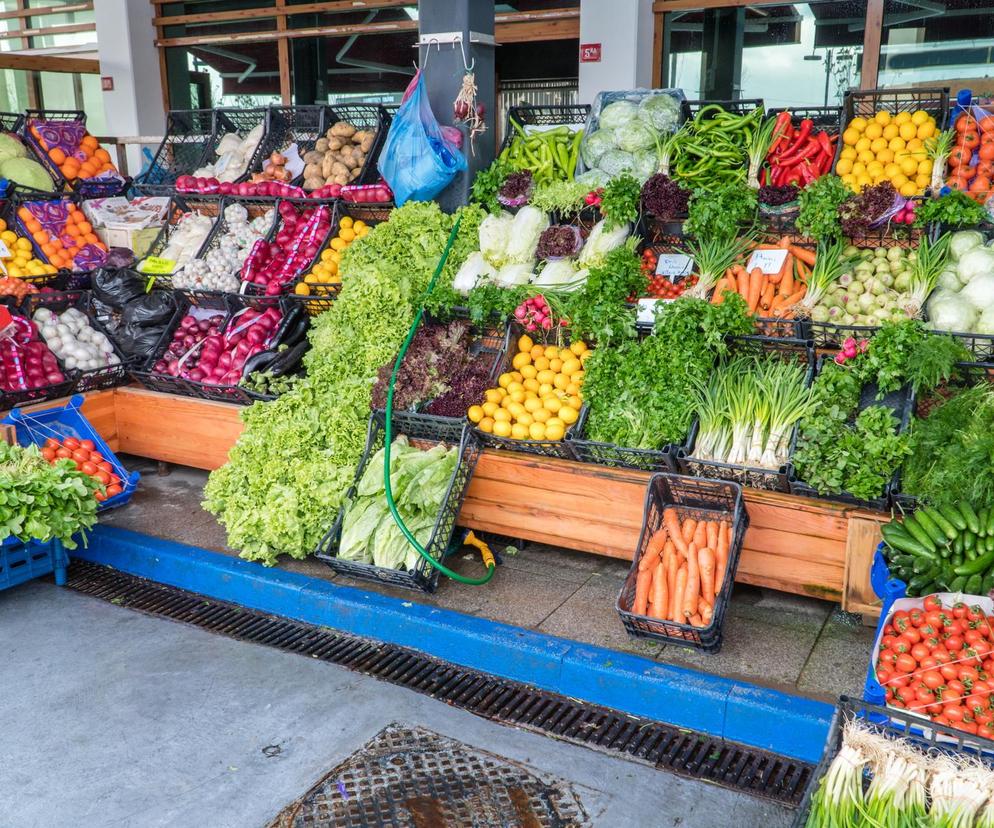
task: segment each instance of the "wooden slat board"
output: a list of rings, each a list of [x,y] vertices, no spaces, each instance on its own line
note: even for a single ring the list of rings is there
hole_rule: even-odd
[[[522,539],[630,560],[640,534],[648,473],[505,452],[485,451],[479,461],[459,518],[461,525]],[[879,523],[887,517],[824,501],[746,489],[746,506],[751,520],[739,566],[737,581],[830,600],[841,600],[845,609],[872,614],[879,611],[869,581],[869,567],[879,536]],[[131,386],[88,396],[84,411],[114,450],[209,470],[221,466],[242,429],[239,406],[166,395]]]

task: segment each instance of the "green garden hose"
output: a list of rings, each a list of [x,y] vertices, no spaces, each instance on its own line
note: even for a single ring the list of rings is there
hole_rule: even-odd
[[[384,475],[385,498],[392,517],[398,527],[411,546],[432,566],[451,579],[467,585],[480,586],[490,581],[495,571],[495,562],[492,556],[487,553],[482,554],[487,568],[486,576],[475,579],[465,577],[453,571],[434,558],[418,541],[406,525],[399,513],[392,494],[390,479],[393,401],[394,389],[400,365],[415,335],[424,315],[424,302],[421,301],[414,320],[401,347],[393,368],[387,392],[385,420]],[[434,273],[425,292],[425,297],[431,293],[444,267],[457,235],[462,217],[456,220]]]

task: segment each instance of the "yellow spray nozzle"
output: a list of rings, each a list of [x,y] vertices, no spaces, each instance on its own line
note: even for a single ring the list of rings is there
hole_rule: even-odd
[[[471,529],[466,535],[463,542],[465,545],[474,546],[480,551],[484,565],[488,568],[494,568],[496,564],[494,556],[486,542],[476,536]]]

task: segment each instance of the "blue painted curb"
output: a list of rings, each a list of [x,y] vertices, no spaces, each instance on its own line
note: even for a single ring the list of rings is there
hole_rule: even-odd
[[[809,762],[819,761],[834,708],[826,703],[688,669],[660,664],[640,657],[418,603],[415,595],[408,601],[273,568],[225,555],[112,527],[96,526],[86,548],[79,547],[72,556],[196,593],[278,615],[418,650],[449,662],[611,708],[750,745]]]

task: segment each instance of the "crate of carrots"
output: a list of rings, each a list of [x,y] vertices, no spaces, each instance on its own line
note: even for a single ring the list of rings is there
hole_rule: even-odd
[[[75,204],[71,197],[55,196],[17,202],[16,217],[19,232],[31,238],[48,263],[60,270],[80,272],[93,270],[102,266],[106,259],[108,248],[97,236],[82,210]]]
[[[127,181],[120,175],[107,150],[100,146],[98,139],[87,131],[85,113],[73,111],[28,110],[25,125],[25,137],[42,163],[54,180],[57,190],[70,189],[88,198],[117,196],[126,189]]]
[[[758,333],[765,336],[801,338],[801,319],[805,313],[808,285],[817,262],[816,252],[793,242],[785,235],[778,242],[770,244],[762,243],[749,247],[743,260],[727,268],[723,277],[718,280],[711,295],[712,304],[721,304],[729,292],[741,295],[755,318]]]
[[[628,633],[635,637],[645,637],[715,653],[721,649],[724,616],[730,596],[748,521],[741,486],[734,482],[699,479],[671,474],[654,474],[648,484],[642,530],[631,568],[617,600],[616,609]]]

